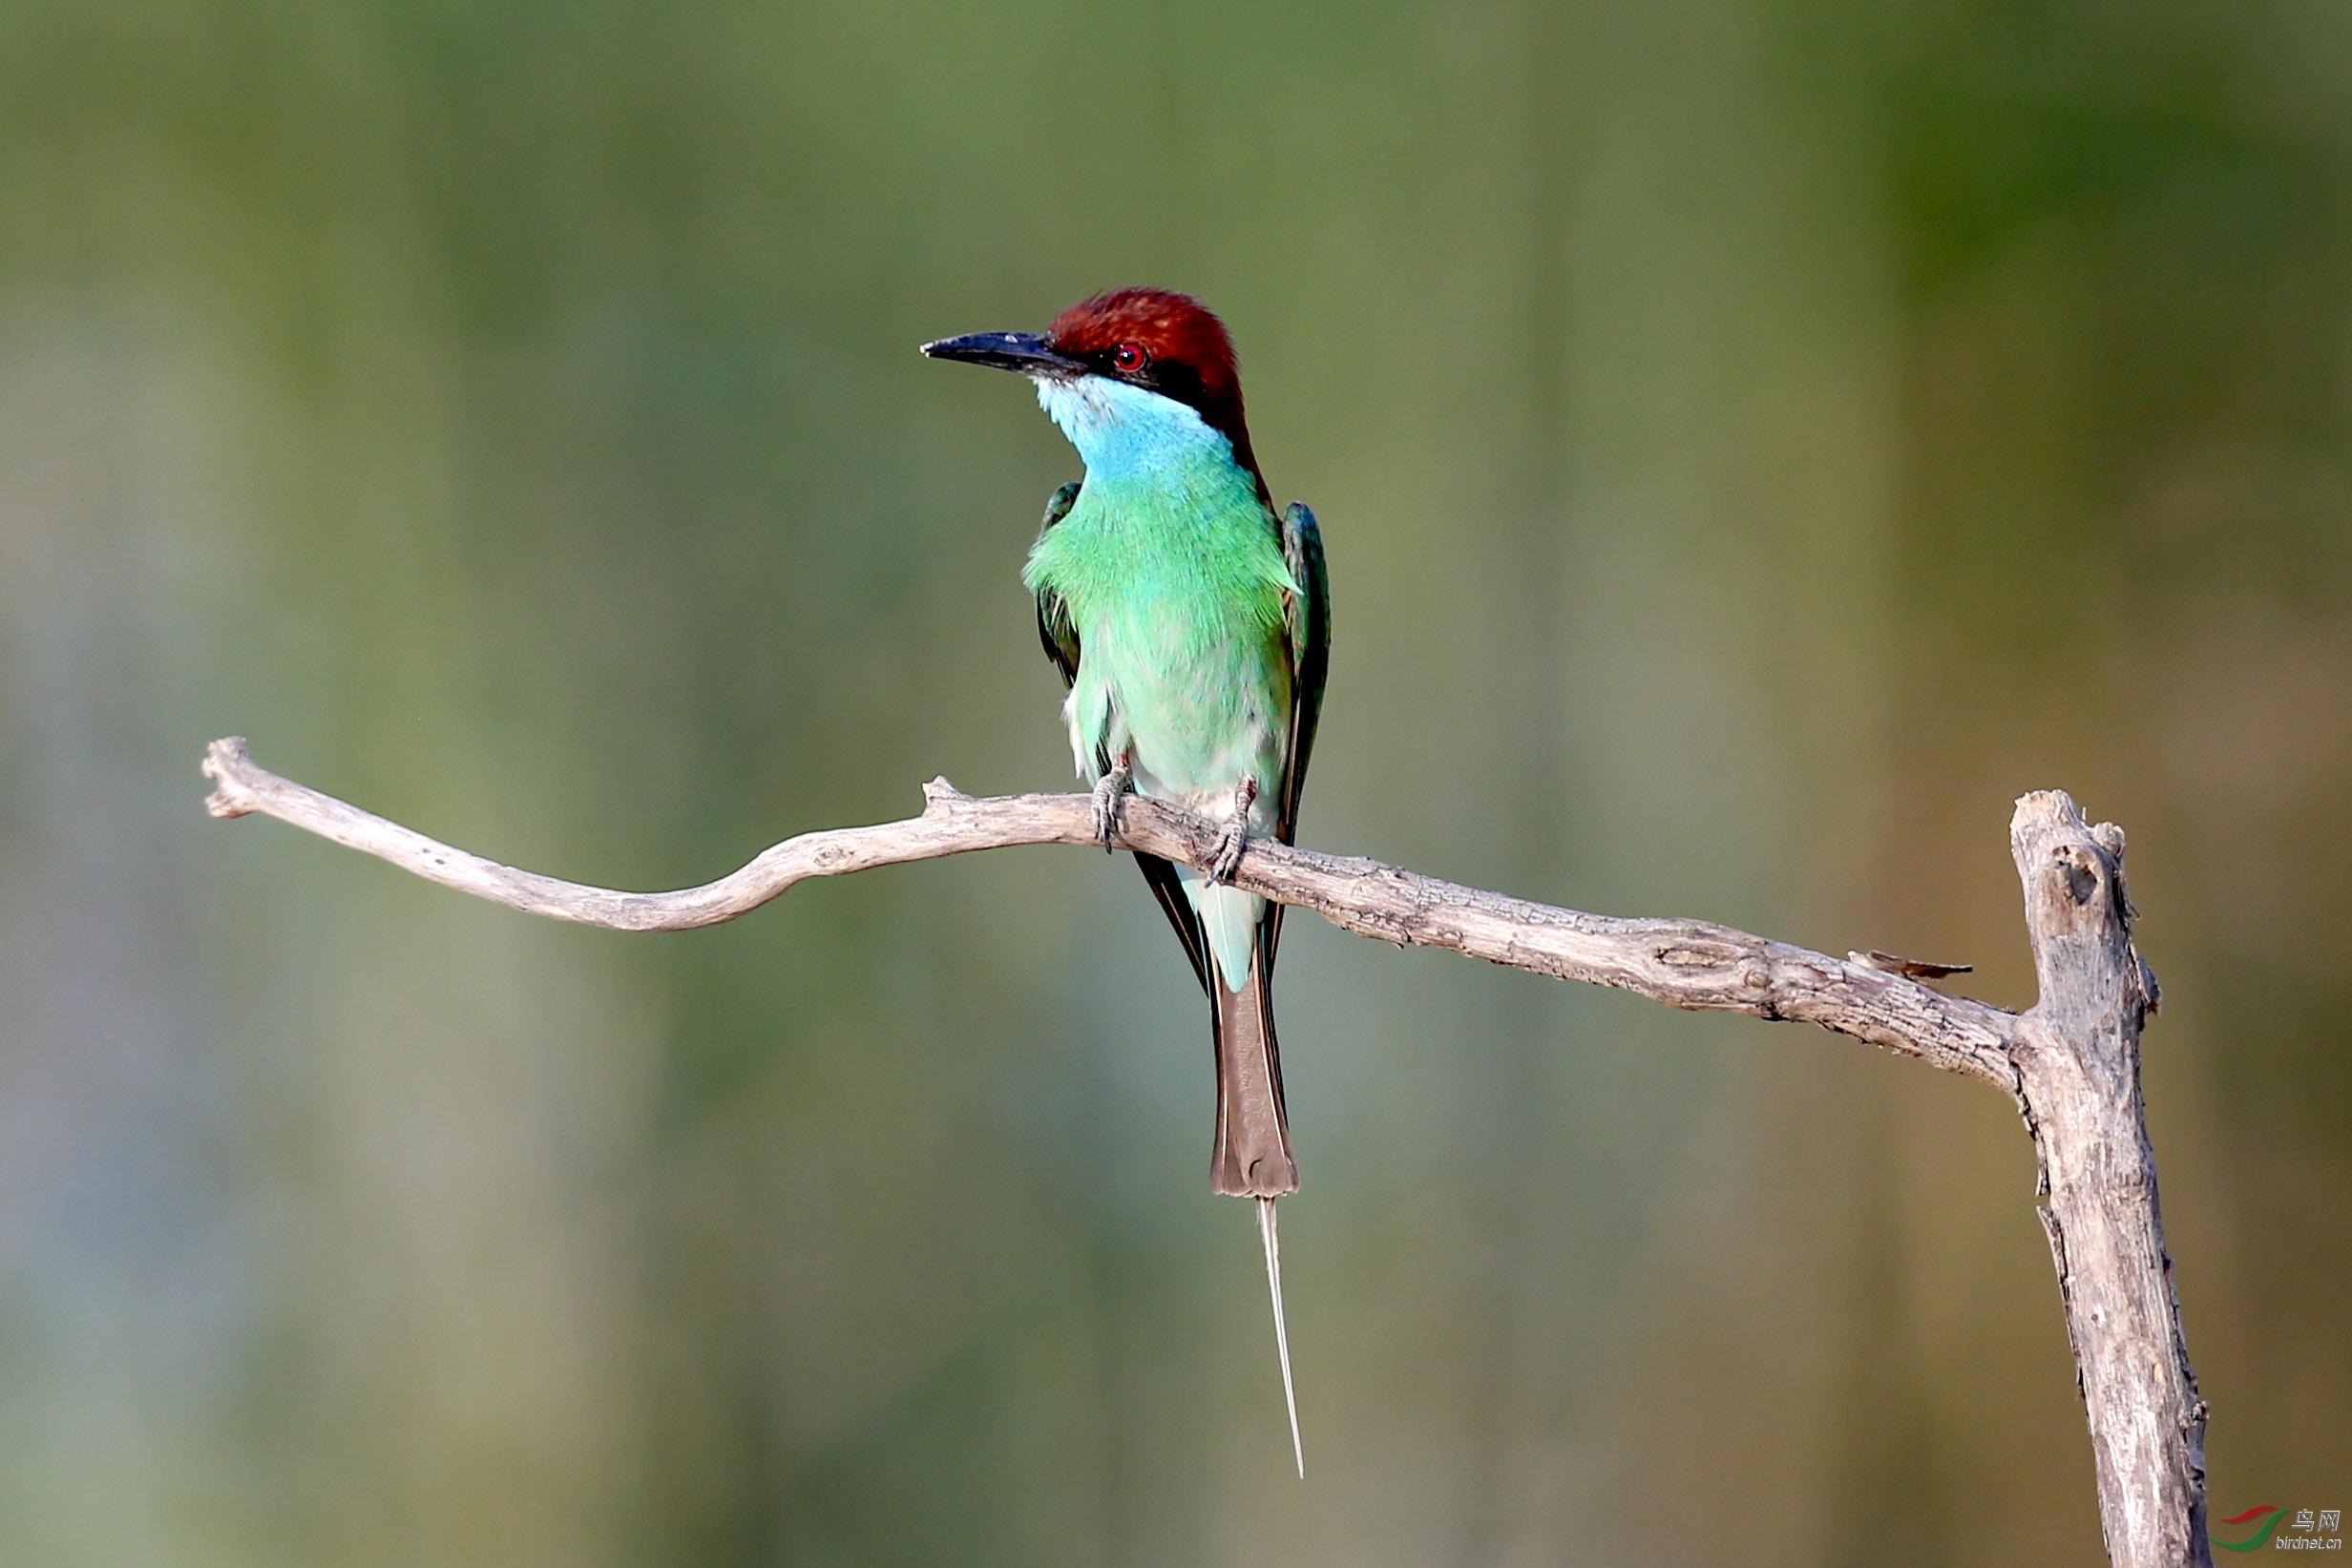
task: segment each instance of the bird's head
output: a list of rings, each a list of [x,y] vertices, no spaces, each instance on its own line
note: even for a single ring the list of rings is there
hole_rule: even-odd
[[[1257,477],[1230,337],[1218,318],[1190,295],[1152,288],[1124,288],[1089,297],[1059,314],[1043,334],[992,331],[925,343],[920,351],[931,357],[983,365],[1025,374],[1037,384],[1040,404],[1071,439],[1092,470],[1148,465],[1218,436],[1229,447],[1234,463]]]

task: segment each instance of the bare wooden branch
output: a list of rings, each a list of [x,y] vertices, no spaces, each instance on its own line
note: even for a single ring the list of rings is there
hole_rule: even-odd
[[[2041,792],[2021,798],[2010,829],[2039,979],[2040,1000],[2017,1021],[2013,1054],[2049,1204],[2040,1212],[2057,1270],[2092,1442],[2104,1534],[2116,1568],[2167,1568],[2212,1562],[2206,1533],[2203,1440],[2207,1411],[2190,1367],[2161,1221],[2153,1156],[2146,1131],[2139,1074],[2139,1035],[2159,999],[2155,980],[2131,942],[2132,911],[2123,878],[2124,834],[2110,823],[2090,826],[2064,793]]]
[[[2050,1241],[2093,1443],[2103,1530],[2116,1568],[2207,1566],[2202,1447],[2205,1411],[2189,1367],[2162,1230],[2138,1081],[2138,1034],[2157,999],[2153,977],[2132,946],[2119,828],[2087,826],[2069,799],[2055,793],[2025,796],[2011,826],[2042,996],[2023,1016],[1920,982],[1964,969],[1864,950],[1844,960],[1704,921],[1601,916],[1508,897],[1367,861],[1253,840],[1233,877],[1238,885],[1380,941],[1442,948],[1531,972],[1615,987],[1670,1006],[1811,1023],[1990,1083],[2017,1100],[2036,1145]],[[528,912],[623,930],[679,930],[730,920],[763,905],[803,879],[1021,844],[1096,845],[1087,795],[967,797],[940,778],[925,787],[924,812],[905,821],[805,834],[775,845],[725,878],[676,892],[634,893],[578,885],[506,867],[453,848],[262,769],[233,737],[213,742],[202,768],[218,786],[206,805],[216,817],[262,812],[457,889]],[[1116,830],[1119,845],[1202,868],[1217,857],[1223,826],[1159,802],[1127,797]]]
[[[1238,886],[1316,912],[1346,930],[1397,944],[1443,948],[1541,974],[1616,987],[1677,1008],[1732,1012],[1816,1024],[2013,1090],[2006,1042],[2015,1015],[1978,1001],[1942,994],[1907,977],[1703,921],[1605,917],[1507,897],[1368,861],[1252,840],[1233,879]],[[462,891],[535,914],[629,931],[678,930],[736,919],[808,878],[1024,844],[1095,845],[1088,795],[1058,793],[970,798],[940,778],[926,785],[923,814],[900,822],[803,834],[769,847],[735,872],[701,887],[662,893],[624,892],[565,882],[484,860],[268,772],[251,761],[240,737],[215,742],[202,766],[219,786],[206,806],[217,817],[262,812]],[[1129,795],[1122,804],[1119,845],[1204,868],[1222,845],[1222,826],[1161,803]]]

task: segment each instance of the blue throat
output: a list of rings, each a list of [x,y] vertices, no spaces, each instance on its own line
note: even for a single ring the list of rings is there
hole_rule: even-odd
[[[1235,466],[1228,438],[1204,422],[1196,410],[1177,401],[1106,377],[1085,376],[1070,382],[1040,378],[1037,384],[1040,405],[1080,453],[1090,475],[1118,480],[1171,468],[1196,470],[1205,465]]]

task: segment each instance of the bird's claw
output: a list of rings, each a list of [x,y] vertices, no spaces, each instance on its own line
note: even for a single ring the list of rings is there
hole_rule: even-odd
[[[1236,822],[1227,827],[1218,851],[1210,868],[1211,881],[1221,885],[1230,884],[1237,873],[1248,841],[1246,825]]]
[[[1236,874],[1249,843],[1249,812],[1256,798],[1257,786],[1254,779],[1245,776],[1235,789],[1232,817],[1227,826],[1209,871],[1211,881],[1221,885],[1229,885]]]
[[[1111,851],[1119,822],[1121,797],[1131,789],[1133,774],[1130,759],[1123,756],[1114,761],[1112,767],[1096,784],[1092,793],[1091,813],[1092,826],[1096,837],[1107,852]]]

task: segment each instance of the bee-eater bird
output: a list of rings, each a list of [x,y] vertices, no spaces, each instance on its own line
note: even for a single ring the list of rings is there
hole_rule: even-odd
[[[1094,786],[1095,827],[1108,848],[1126,790],[1228,821],[1222,852],[1208,874],[1138,852],[1135,857],[1210,1001],[1218,1095],[1210,1181],[1214,1193],[1256,1198],[1294,1446],[1303,1474],[1282,1309],[1273,1202],[1299,1185],[1288,1130],[1270,988],[1283,908],[1228,884],[1253,833],[1291,843],[1325,685],[1329,594],[1317,523],[1302,503],[1276,513],[1250,441],[1232,344],[1221,321],[1192,297],[1159,289],[1128,288],[1094,296],[1061,312],[1043,334],[987,332],[924,344],[924,354],[1017,371],[1034,381],[1041,406],[1083,458],[1084,477],[1055,491],[1024,570],[1044,650],[1068,686],[1063,712],[1080,774]]]

